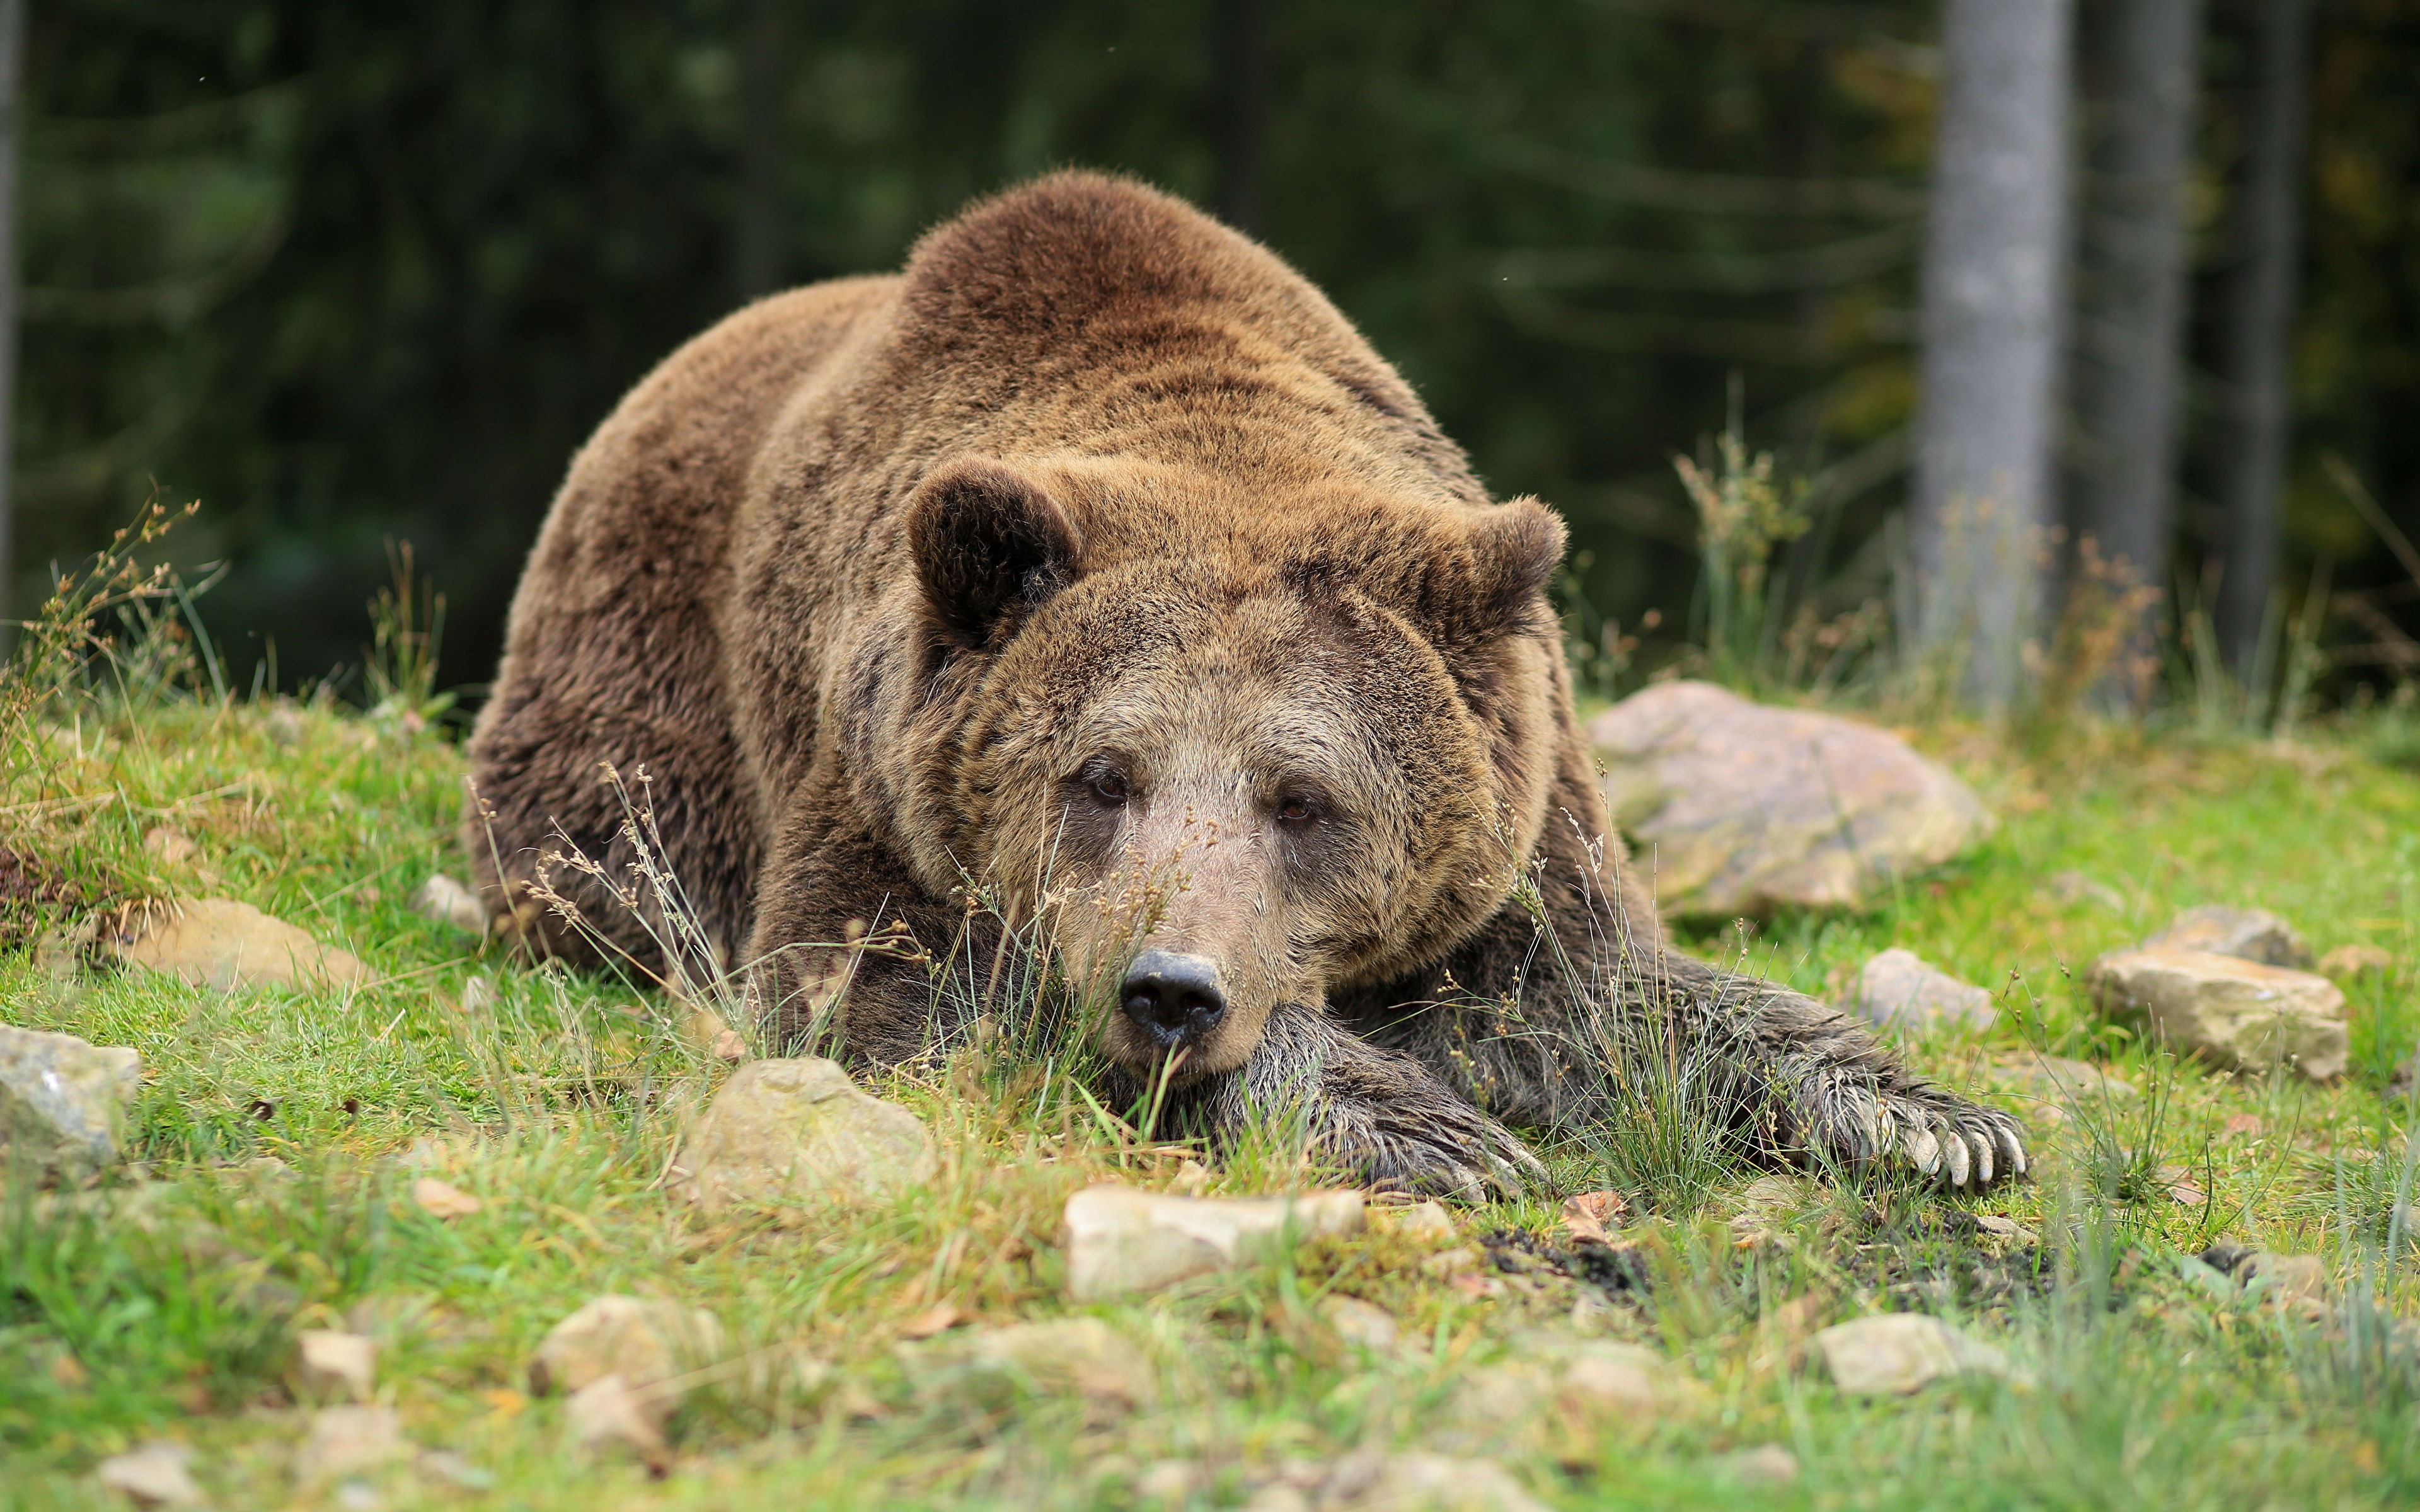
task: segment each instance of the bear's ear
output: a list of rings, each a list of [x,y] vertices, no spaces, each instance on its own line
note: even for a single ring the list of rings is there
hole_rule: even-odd
[[[1538,500],[1525,495],[1480,515],[1469,528],[1466,556],[1457,551],[1444,569],[1426,576],[1417,611],[1433,635],[1449,644],[1466,644],[1495,640],[1531,626],[1537,593],[1545,586],[1561,558],[1567,539],[1563,523]]]
[[[944,640],[960,649],[985,651],[1003,644],[1024,616],[1072,581],[1081,544],[1074,524],[1033,479],[1006,464],[985,458],[965,458],[946,464],[920,485],[908,511],[907,535],[929,610]]]

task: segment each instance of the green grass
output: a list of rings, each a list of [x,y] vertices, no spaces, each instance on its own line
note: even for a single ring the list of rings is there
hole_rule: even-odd
[[[955,1064],[880,1088],[927,1118],[944,1155],[935,1180],[894,1202],[849,1211],[698,1218],[656,1184],[680,1121],[715,1074],[670,1006],[613,980],[517,965],[408,909],[426,874],[463,870],[453,838],[461,764],[438,735],[324,707],[159,699],[95,703],[21,744],[0,841],[57,862],[96,901],[176,894],[236,896],[361,955],[378,980],[351,992],[212,994],[131,970],[42,963],[23,936],[0,949],[0,1019],[142,1051],[132,1172],[93,1195],[36,1194],[15,1180],[0,1211],[0,1504],[99,1507],[94,1463],[147,1438],[186,1440],[215,1506],[328,1504],[293,1486],[289,1459],[308,1419],[287,1387],[296,1329],[355,1325],[380,1337],[380,1389],[420,1445],[457,1451],[494,1481],[469,1490],[405,1467],[365,1477],[383,1506],[1135,1505],[1146,1468],[1174,1458],[1202,1467],[1182,1505],[1239,1505],[1278,1465],[1374,1446],[1490,1451],[1558,1507],[2396,1507],[2420,1498],[2420,1365],[2376,1325],[2420,1301],[2410,1256],[2382,1253],[2411,1108],[2382,1088],[2420,1033],[2420,779],[2371,761],[2351,734],[2287,749],[2099,736],[2031,760],[1968,732],[1926,733],[2003,815],[1998,834],[1965,862],[1904,885],[1868,915],[1777,918],[1745,944],[1753,966],[1811,991],[1891,943],[2001,992],[1999,1027],[1919,1038],[1909,1050],[1929,1071],[2035,1112],[1988,1071],[2034,1048],[2096,1059],[2151,1096],[2035,1129],[2038,1180],[1981,1197],[1945,1199],[1890,1184],[1797,1182],[1746,1238],[1728,1221],[1754,1170],[1707,1166],[1712,1194],[1637,1226],[1648,1288],[1611,1300],[1551,1270],[1497,1274],[1498,1295],[1474,1297],[1421,1265],[1440,1246],[1386,1231],[1312,1245],[1290,1262],[1095,1311],[1138,1342],[1158,1370],[1156,1402],[1122,1415],[1057,1391],[921,1368],[902,1324],[943,1302],[979,1327],[1068,1315],[1056,1228],[1065,1195],[1101,1176],[1165,1185],[1179,1154],[1122,1134],[1031,1064]],[[2086,961],[2200,902],[2261,903],[2294,918],[2319,949],[2366,942],[2395,952],[2394,971],[2352,985],[2356,1068],[2333,1088],[2231,1077],[2171,1059],[2093,1015],[2070,980]],[[734,1362],[679,1410],[670,1476],[568,1450],[557,1401],[526,1396],[526,1360],[555,1319],[604,1290],[669,1295],[717,1313]],[[1454,1395],[1472,1370],[1581,1330],[1653,1344],[1701,1386],[1666,1411],[1608,1421],[1540,1420],[1490,1440]],[[2027,1367],[2027,1384],[1967,1383],[1885,1403],[1847,1401],[1799,1357],[1810,1328],[1869,1311],[1915,1307],[1961,1318]],[[2344,1300],[2319,1319],[2234,1294],[2181,1260],[2217,1237],[2330,1257]],[[1331,1289],[1394,1310],[1410,1346],[1381,1358],[1339,1341],[1316,1312]],[[1462,1243],[1500,1229],[1555,1242],[1556,1193],[1461,1214]],[[1790,1487],[1741,1486],[1719,1457],[1764,1443],[1789,1446],[1805,1469]],[[435,1174],[486,1200],[481,1213],[441,1223],[407,1200],[417,1175]],[[2010,1215],[2046,1239],[2004,1254],[1953,1221],[1960,1211]],[[1284,1139],[1211,1183],[1245,1192],[1287,1179]],[[2094,1195],[2112,1158],[2157,1178],[2121,1201]],[[1572,1191],[1608,1180],[1582,1144],[1555,1157]],[[169,865],[143,839],[163,825],[199,848]],[[1715,954],[1742,948],[1729,931],[1694,942]]]

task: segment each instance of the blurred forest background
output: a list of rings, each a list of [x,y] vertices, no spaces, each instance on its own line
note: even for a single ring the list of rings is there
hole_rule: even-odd
[[[24,5],[11,612],[30,614],[52,570],[93,549],[151,493],[205,506],[175,542],[180,561],[226,564],[201,609],[241,684],[272,645],[287,687],[362,661],[367,602],[401,540],[444,594],[447,681],[488,676],[519,565],[569,455],[625,389],[675,346],[758,292],[834,274],[895,267],[917,233],[972,196],[1063,163],[1126,169],[1221,211],[1320,282],[1419,389],[1498,493],[1537,492],[1574,525],[1576,604],[1643,633],[1632,677],[1706,619],[1697,513],[1672,463],[1729,425],[1818,485],[1777,579],[1828,624],[1889,597],[1916,472],[1928,195],[1945,90],[1945,6],[1927,0],[9,0]],[[2420,0],[2009,0],[2006,1],[2055,19],[2067,94],[2045,97],[2064,149],[2053,470],[2042,524],[2133,539],[2166,635],[2204,611],[2247,674],[2258,626],[2324,595],[2334,691],[2387,686],[2419,661],[2420,588],[2387,541],[2420,520]],[[2146,390],[2109,353],[2147,340],[2171,360]],[[2131,119],[2165,69],[2182,93],[2163,116]],[[2283,546],[2273,571],[2255,560],[2264,532]],[[2388,529],[2343,486],[2366,484]]]

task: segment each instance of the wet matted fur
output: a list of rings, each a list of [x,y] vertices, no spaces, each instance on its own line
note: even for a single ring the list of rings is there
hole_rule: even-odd
[[[1498,1186],[1537,1164],[1507,1124],[1565,1128],[1612,1110],[1625,1044],[1679,1039],[1736,1067],[1732,1109],[1771,1145],[1854,1162],[1899,1158],[1964,1183],[2024,1169],[2018,1126],[1914,1075],[1861,1027],[1817,1002],[1670,950],[1607,828],[1543,588],[1564,546],[1561,524],[1536,501],[1493,501],[1414,393],[1318,291],[1265,250],[1177,201],[1126,180],[1069,172],[981,203],[922,239],[902,274],[829,282],[753,303],[682,348],[630,393],[574,461],[519,588],[503,668],[471,745],[479,802],[468,841],[488,903],[531,949],[582,957],[593,946],[531,896],[530,882],[566,841],[617,876],[632,860],[621,797],[599,769],[647,770],[656,826],[719,959],[763,964],[773,1036],[790,1036],[847,980],[838,1030],[853,1062],[897,1062],[933,1045],[939,995],[918,960],[833,948],[889,919],[938,950],[969,926],[960,884],[979,877],[1017,918],[1050,904],[1054,947],[1081,972],[1143,945],[1211,964],[1229,1008],[1166,1076],[1174,1115],[1231,1132],[1256,1110],[1295,1107],[1325,1151],[1374,1180],[1461,1192]],[[613,949],[653,963],[656,938],[594,875],[555,878]],[[1128,1090],[1168,1070],[1149,1034],[1110,1014],[1101,1044]]]

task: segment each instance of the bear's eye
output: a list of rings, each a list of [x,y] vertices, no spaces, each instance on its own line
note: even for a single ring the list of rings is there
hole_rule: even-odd
[[[1311,799],[1299,794],[1280,798],[1275,810],[1275,817],[1280,823],[1292,826],[1307,825],[1316,819],[1318,814],[1317,807]]]
[[[1106,806],[1122,806],[1130,798],[1130,790],[1125,774],[1113,768],[1101,768],[1093,773],[1089,779],[1089,791],[1095,799]]]

